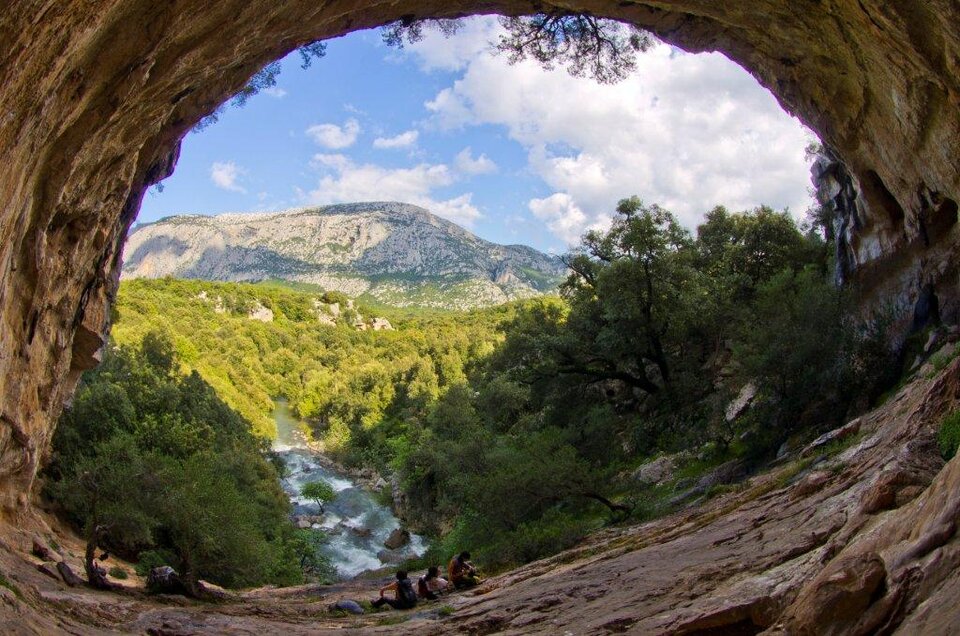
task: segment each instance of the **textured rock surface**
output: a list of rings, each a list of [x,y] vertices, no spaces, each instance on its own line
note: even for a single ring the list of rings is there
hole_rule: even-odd
[[[174,277],[232,281],[277,279],[312,283],[355,296],[365,294],[397,306],[416,305],[463,309],[496,304],[555,290],[564,270],[560,260],[525,246],[502,246],[485,241],[465,229],[413,205],[386,202],[347,204],[266,214],[228,214],[215,217],[176,216],[136,228],[128,238],[124,253],[123,277]]]
[[[25,0],[5,5],[0,19],[0,255],[0,530],[14,534],[37,523],[29,505],[34,476],[48,445],[53,423],[83,370],[95,364],[119,270],[121,242],[136,213],[145,188],[173,170],[181,136],[267,62],[309,41],[410,16],[446,17],[474,12],[529,13],[535,5],[517,0],[276,2],[242,0],[158,2],[144,0]],[[843,569],[853,562],[883,560],[885,585],[876,588],[858,626],[909,633],[949,633],[960,628],[956,574],[960,551],[954,538],[960,507],[960,460],[953,461],[903,507],[868,516],[859,509],[872,477],[896,466],[933,479],[929,426],[958,399],[955,365],[936,382],[889,405],[874,423],[882,431],[856,446],[847,469],[814,493],[795,499],[778,490],[723,510],[718,503],[689,517],[673,518],[611,537],[605,548],[529,566],[494,582],[499,589],[458,604],[456,628],[481,632],[633,631],[643,633],[715,629],[748,632],[760,626],[797,633],[818,633],[851,623],[816,610],[817,603],[837,595],[833,574],[861,582],[845,589],[853,607],[877,573]],[[960,189],[960,73],[958,67],[960,12],[954,0],[727,0],[668,0],[625,2],[574,0],[563,5],[631,21],[690,51],[721,50],[748,69],[834,150],[863,196],[850,243],[869,294],[911,306],[922,287],[934,286],[946,319],[957,313],[956,215]],[[15,551],[31,547],[11,539],[0,553],[4,568],[18,572],[22,596],[0,588],[0,624],[6,633],[103,632],[106,624],[128,631],[270,633],[281,622],[289,633],[316,633],[325,628],[308,604],[234,605],[212,614],[207,608],[157,608],[140,600],[58,588],[33,567],[18,570]],[[565,600],[573,577],[586,577],[578,597]]]

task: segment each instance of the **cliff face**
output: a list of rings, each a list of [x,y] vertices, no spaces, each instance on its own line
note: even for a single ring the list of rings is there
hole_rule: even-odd
[[[560,260],[527,247],[498,245],[485,241],[470,232],[419,207],[406,204],[385,202],[346,204],[266,214],[232,214],[216,216],[175,216],[135,229],[127,239],[122,276],[131,278],[171,276],[212,280],[242,281],[273,279],[313,283],[354,296],[366,294],[394,306],[427,306],[460,309],[487,306],[551,291],[560,283],[564,270]]]
[[[543,5],[517,0],[338,1],[290,0],[281,3],[243,0],[158,2],[143,0],[26,0],[6,5],[0,17],[0,193],[0,487],[0,509],[7,523],[27,515],[34,476],[50,439],[51,428],[82,370],[96,363],[120,266],[121,244],[147,186],[170,173],[175,163],[180,139],[201,117],[239,89],[258,68],[301,44],[406,17],[449,17],[479,12],[528,13]],[[690,51],[721,50],[749,70],[836,152],[864,196],[848,245],[863,277],[879,297],[895,297],[907,305],[923,285],[934,284],[947,306],[955,293],[956,203],[960,198],[960,71],[960,12],[954,0],[818,0],[668,0],[646,1],[576,0],[562,6],[633,22]],[[812,581],[801,594],[816,611],[818,589],[872,589],[866,605],[884,600],[904,613],[935,592],[955,605],[956,595],[931,582],[903,585],[897,598],[886,596],[891,572],[902,572],[951,546],[960,489],[960,462],[953,460],[914,505],[892,513],[889,530],[872,535],[867,570],[845,569],[832,551],[803,576]],[[928,526],[934,538],[914,548],[905,539],[920,539]],[[940,519],[936,508],[954,517]]]

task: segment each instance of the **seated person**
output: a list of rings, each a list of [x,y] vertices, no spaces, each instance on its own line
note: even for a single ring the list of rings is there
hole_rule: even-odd
[[[456,589],[466,589],[477,585],[479,581],[476,573],[476,569],[470,561],[470,552],[464,551],[452,558],[448,565],[448,573],[450,581]]]
[[[446,589],[450,585],[447,580],[439,576],[439,568],[436,566],[430,566],[426,574],[418,579],[418,595],[422,598],[430,600],[436,600]]]
[[[410,580],[405,570],[399,570],[396,574],[396,581],[385,586],[379,590],[380,597],[376,600],[372,601],[371,604],[374,608],[379,608],[386,604],[395,609],[409,609],[414,607],[417,602],[417,595]],[[383,594],[388,591],[394,592],[394,599],[386,598]]]

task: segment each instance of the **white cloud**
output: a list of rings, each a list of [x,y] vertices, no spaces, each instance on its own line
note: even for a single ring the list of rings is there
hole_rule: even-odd
[[[306,130],[306,134],[317,144],[330,149],[341,149],[346,148],[354,144],[361,129],[357,120],[351,117],[342,127],[335,124],[318,124],[311,126]]]
[[[465,174],[472,175],[485,174],[494,172],[498,169],[495,163],[483,154],[478,157],[474,158],[470,147],[466,147],[459,153],[455,156],[455,165],[458,170]]]
[[[287,91],[279,87],[274,86],[265,88],[260,91],[261,93],[275,98],[280,99],[284,97],[288,94]]]
[[[423,163],[412,167],[392,169],[372,164],[357,164],[343,154],[316,154],[311,165],[322,173],[317,188],[303,195],[308,204],[323,204],[365,201],[397,201],[421,206],[438,215],[460,224],[469,226],[483,215],[471,202],[472,193],[466,193],[447,199],[439,199],[432,194],[434,190],[451,186],[457,179],[447,165]]]
[[[555,193],[548,197],[540,199],[535,198],[530,200],[528,206],[535,217],[544,222],[552,233],[563,240],[568,244],[575,244],[586,231],[592,229],[603,229],[609,226],[610,216],[601,214],[593,216],[589,216],[576,204],[571,196],[565,193]]]
[[[540,218],[559,238],[576,240],[581,230],[610,214],[619,199],[635,194],[648,203],[657,203],[674,212],[691,229],[706,211],[721,203],[736,211],[765,204],[802,214],[809,204],[809,173],[803,150],[812,135],[796,120],[788,116],[752,76],[720,54],[685,54],[663,43],[638,58],[638,72],[615,86],[602,86],[591,80],[571,77],[562,68],[548,73],[531,60],[510,66],[504,57],[481,53],[481,44],[497,40],[499,26],[494,19],[471,20],[469,29],[446,44],[449,60],[444,67],[444,38],[433,34],[406,49],[427,69],[462,70],[458,80],[441,90],[425,106],[431,114],[427,124],[446,129],[484,125],[500,126],[526,150],[529,170],[541,178],[555,194],[539,201]]]
[[[245,194],[248,191],[238,183],[242,175],[246,174],[245,170],[232,161],[225,162],[215,162],[211,165],[210,172],[210,178],[216,187],[226,190]]]
[[[419,131],[415,130],[409,130],[392,137],[379,137],[374,140],[373,147],[380,149],[391,149],[408,147],[416,143],[419,136]]]

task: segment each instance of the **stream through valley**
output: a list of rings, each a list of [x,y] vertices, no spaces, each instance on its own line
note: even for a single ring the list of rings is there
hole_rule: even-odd
[[[277,437],[273,448],[285,461],[288,473],[281,483],[294,504],[295,519],[310,519],[312,528],[322,530],[330,537],[322,550],[336,568],[340,578],[352,578],[365,571],[375,570],[397,563],[400,559],[418,556],[427,549],[423,538],[414,534],[408,544],[396,550],[387,550],[384,544],[391,532],[402,526],[389,507],[378,502],[374,494],[360,487],[351,476],[338,471],[321,455],[308,447],[301,422],[294,417],[285,400],[277,400],[273,415],[277,428]],[[327,482],[337,494],[335,500],[325,504],[322,516],[316,503],[302,497],[299,492],[303,484],[319,480]]]

